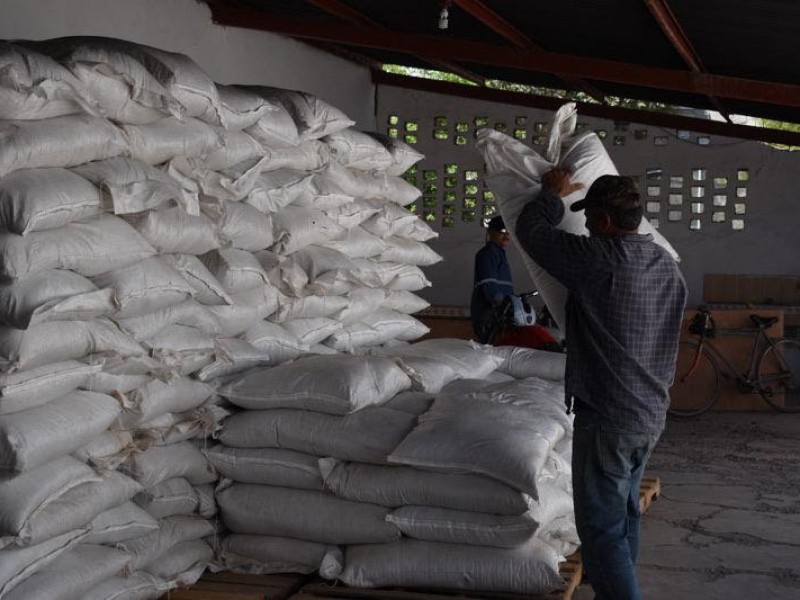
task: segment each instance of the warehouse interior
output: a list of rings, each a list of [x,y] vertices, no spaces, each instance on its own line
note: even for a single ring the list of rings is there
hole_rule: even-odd
[[[232,147],[216,124],[217,138],[204,150],[131,155],[168,176],[184,190],[178,203],[190,215],[198,197],[201,213],[230,228],[207,251],[157,245],[154,221],[113,208],[157,250],[126,261],[108,246],[86,273],[68,262],[48,264],[44,245],[25,250],[25,259],[7,258],[2,269],[5,286],[40,274],[35,269],[74,270],[93,282],[93,301],[119,283],[112,274],[141,258],[204,255],[203,262],[221,282],[206,305],[234,305],[256,277],[265,288],[281,289],[255,318],[260,324],[244,329],[232,315],[191,367],[165,325],[211,327],[197,315],[144,319],[150,309],[166,310],[178,300],[149,305],[147,294],[130,293],[128,312],[111,313],[96,307],[75,318],[51,314],[43,306],[16,320],[3,315],[1,338],[18,340],[35,326],[106,318],[149,352],[147,358],[94,329],[86,352],[60,355],[16,340],[15,355],[3,355],[0,429],[11,441],[0,444],[0,503],[25,503],[25,522],[16,512],[0,516],[0,598],[173,598],[174,600],[349,598],[427,600],[462,597],[584,600],[595,596],[580,574],[567,576],[578,538],[557,518],[547,532],[555,567],[504,579],[503,569],[518,564],[520,540],[458,546],[485,551],[461,554],[457,581],[438,579],[420,564],[434,564],[448,552],[405,530],[400,502],[384,521],[383,512],[330,513],[324,536],[293,539],[299,529],[273,525],[275,548],[265,549],[254,538],[271,535],[270,526],[249,536],[248,514],[266,505],[302,505],[324,514],[318,490],[341,474],[340,486],[356,485],[359,463],[411,470],[425,464],[411,443],[433,407],[470,394],[487,394],[493,384],[523,395],[522,404],[547,416],[547,425],[532,420],[529,436],[550,440],[544,479],[562,485],[569,454],[562,451],[572,427],[553,398],[563,394],[563,354],[520,353],[530,363],[520,367],[511,352],[480,355],[468,342],[474,256],[486,242],[485,221],[501,212],[478,130],[489,129],[546,157],[555,134],[558,110],[574,101],[574,136],[593,134],[619,173],[632,176],[643,196],[645,220],[680,256],[679,266],[688,287],[687,325],[701,304],[709,306],[721,333],[714,342],[740,369],[755,368],[752,334],[723,336],[723,331],[750,327],[753,313],[776,319],[768,334],[800,341],[800,68],[789,57],[800,24],[800,8],[790,1],[624,0],[533,5],[522,0],[404,0],[392,4],[367,0],[6,0],[0,5],[0,40],[55,58],[72,69],[76,60],[105,76],[105,65],[80,57],[82,41],[64,49],[47,41],[76,36],[109,38],[187,56],[213,87],[251,89],[268,100],[276,90],[297,92],[329,120],[321,119],[320,133],[274,147],[258,139],[261,175],[284,164],[297,171],[326,174],[315,193],[339,216],[338,225],[312,219],[307,231],[291,230],[285,207],[312,208],[312,201],[287,200],[288,183],[246,201],[271,217],[268,240],[223,217],[227,205],[245,199],[259,175],[252,164],[238,171],[212,151]],[[643,598],[749,598],[762,593],[778,599],[798,597],[800,416],[774,411],[751,386],[747,389],[721,372],[716,406],[701,416],[669,419],[646,473],[659,481],[643,516],[638,571]],[[34,443],[16,435],[15,427],[36,429],[43,418],[28,419],[15,403],[9,377],[78,359],[85,381],[73,388],[116,398],[89,419],[102,431],[132,433],[130,443],[106,461],[86,456],[100,451],[100,443],[70,447],[68,442]],[[375,258],[325,230],[355,221],[355,211],[344,214],[342,195],[358,196],[353,181],[329,168],[337,134],[350,131],[379,133],[392,154],[392,167],[339,163],[358,173],[389,171],[365,196],[408,211],[383,236],[404,239],[392,255],[386,248],[382,261],[397,263],[394,278],[360,279],[358,297],[348,266]],[[137,523],[142,540],[160,525],[162,533],[157,547],[110,532],[93,535],[90,524],[101,516],[87,508],[78,517],[49,518],[69,502],[44,500],[44,485],[12,485],[30,470],[50,468],[53,481],[64,453],[95,468],[78,484],[124,473],[134,481],[106,504],[151,508],[156,525]],[[374,379],[381,406],[332,406],[325,386],[336,387],[345,371],[334,354],[359,356]],[[0,184],[32,167],[68,169],[97,184],[99,175],[87,167],[127,155],[116,151],[61,163],[31,155],[0,159]],[[180,447],[196,481],[179,490],[170,470],[157,474],[144,458],[152,448]],[[316,361],[309,385],[321,388],[298,405],[274,404],[258,397],[263,389],[288,389],[305,373],[290,369]],[[292,472],[304,493],[293,497],[265,476],[236,479],[248,460]],[[379,458],[324,452],[323,434],[340,427]],[[178,381],[187,389],[168,415],[140,389]],[[189,519],[152,490],[169,480],[175,491],[193,495],[192,525],[163,519]],[[536,291],[524,255],[515,247],[507,249],[516,293]],[[418,560],[392,553],[394,572],[371,573],[396,535]],[[157,585],[155,573],[167,574],[170,550],[190,547],[198,555]],[[502,513],[484,507],[487,498],[476,488],[463,491],[463,513]],[[470,456],[471,430],[449,430],[455,462]],[[245,249],[259,259],[236,274],[222,250]],[[110,119],[129,142],[153,120]],[[450,73],[460,82],[406,75],[383,66]],[[135,428],[165,424],[158,443],[142,444]],[[492,533],[510,530],[514,508],[501,514],[494,514]],[[295,427],[265,413],[304,413]],[[322,154],[292,158],[301,139]],[[339,265],[329,255],[312,255],[304,245],[336,249]],[[344,499],[382,504],[361,489]],[[51,544],[46,557],[29,558],[31,548]],[[337,304],[332,298],[357,296],[363,305]],[[247,341],[249,355],[219,339]],[[378,308],[397,318],[389,324],[377,319]],[[376,376],[379,361],[401,361]],[[233,531],[224,560],[216,550]],[[89,380],[87,365],[110,378]],[[263,445],[294,455],[259,454]],[[398,171],[400,150],[414,157]],[[5,228],[23,242],[31,233]],[[144,557],[161,556],[161,572]],[[547,305],[541,295],[533,299],[536,311]],[[142,248],[119,244],[119,255]],[[447,363],[447,375],[429,365]],[[687,327],[682,341],[697,341]]]

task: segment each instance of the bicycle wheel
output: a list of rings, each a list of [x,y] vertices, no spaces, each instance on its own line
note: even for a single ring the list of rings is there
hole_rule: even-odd
[[[710,410],[719,397],[719,369],[713,357],[694,342],[681,341],[679,346],[674,383],[669,390],[670,398],[669,415],[681,417],[691,417],[700,415]]]
[[[759,391],[764,399],[771,407],[780,412],[800,412],[800,342],[786,338],[775,340],[774,346],[770,346],[765,349],[759,360],[757,371]]]

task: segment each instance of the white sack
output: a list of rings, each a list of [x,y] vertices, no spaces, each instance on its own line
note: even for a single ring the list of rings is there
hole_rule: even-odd
[[[108,395],[85,391],[76,391],[52,402],[16,413],[0,416],[0,470],[22,472],[46,463],[80,448],[92,439],[100,435],[116,418],[121,409],[116,399]]]
[[[25,236],[7,233],[0,234],[0,254],[4,259],[0,265],[0,276],[9,279],[21,278],[31,273],[51,268],[70,269],[88,277],[99,275],[128,265],[153,255],[157,252],[146,240],[121,218],[109,214],[90,221],[71,223],[57,229],[32,233]]]
[[[416,215],[401,207],[391,203],[380,203],[372,201],[379,208],[379,212],[365,221],[361,225],[366,231],[384,239],[394,236],[422,242],[439,237],[437,233],[425,222]]]
[[[360,171],[343,166],[336,162],[331,162],[316,174],[315,183],[320,193],[325,194],[343,194],[359,198],[369,198],[382,199],[405,207],[421,196],[421,190],[407,182],[403,178],[388,175],[384,172],[378,171],[372,172]]]
[[[217,225],[204,215],[189,215],[181,206],[166,209],[148,212],[136,217],[128,217],[128,220],[139,233],[160,253],[200,255],[220,247]]]
[[[280,104],[270,101],[275,109],[264,115],[244,130],[252,136],[266,148],[273,149],[280,149],[291,148],[301,143],[297,126],[288,110]],[[258,92],[258,87],[238,86],[237,87],[264,97]]]
[[[201,405],[214,394],[214,389],[211,385],[185,378],[181,378],[166,383],[155,379],[145,386],[127,394],[126,399],[131,406],[125,411],[136,417],[137,422],[145,422],[156,417],[169,412],[181,412],[193,409]]]
[[[144,510],[155,519],[163,519],[170,516],[181,515],[191,515],[196,511],[199,505],[199,499],[194,487],[184,477],[176,477],[167,479],[145,489],[133,498],[133,502]]]
[[[179,156],[188,158],[205,156],[221,146],[221,137],[213,128],[199,120],[189,117],[178,119],[174,117],[168,117],[148,124],[142,125],[124,124],[121,128],[130,149],[131,154],[134,158],[150,165],[159,165]]]
[[[193,484],[208,483],[217,480],[217,474],[197,447],[187,441],[176,444],[162,447],[157,446],[151,447],[141,454],[131,456],[123,467],[137,481],[148,489],[165,480],[181,476]]]
[[[336,331],[342,328],[342,324],[338,321],[323,317],[318,318],[304,319],[297,319],[284,323],[283,326],[289,333],[297,337],[301,344],[313,345],[322,341]]]
[[[217,378],[237,373],[254,367],[265,366],[269,364],[271,360],[269,352],[258,348],[252,344],[244,340],[233,338],[216,339],[215,361],[201,369],[195,375],[201,381],[213,381]]]
[[[96,472],[103,473],[114,470],[131,454],[141,450],[142,442],[138,440],[134,441],[132,434],[126,431],[106,431],[94,438],[88,443],[72,453],[72,457],[92,467]],[[113,393],[118,390],[109,390]]]
[[[210,463],[222,476],[236,482],[269,485],[297,489],[323,490],[323,481],[317,457],[287,449],[269,448],[232,448],[217,444],[205,452]]]
[[[228,534],[223,539],[218,550],[218,556],[222,567],[227,571],[259,575],[289,573],[309,574],[320,570],[320,576],[335,580],[341,570],[343,561],[342,551],[337,547],[313,542],[282,537],[240,534]]]
[[[309,208],[289,206],[273,216],[273,236],[275,243],[270,249],[279,254],[286,255],[295,252],[312,244],[320,244],[344,234],[344,229],[321,211]]]
[[[387,149],[391,156],[393,161],[391,166],[385,169],[388,175],[399,176],[403,175],[409,168],[424,158],[425,156],[408,144],[400,140],[381,133],[371,132],[365,132],[383,145]]]
[[[545,593],[560,589],[565,585],[558,568],[559,557],[551,547],[534,537],[526,545],[513,549],[490,548],[402,539],[389,544],[372,544],[347,547],[345,554],[345,568],[339,579],[348,585],[358,587],[385,587],[392,586],[480,590],[531,595]]]
[[[216,222],[220,238],[223,245],[229,244],[234,248],[251,251],[263,250],[271,246],[274,242],[273,233],[273,225],[271,216],[246,203],[228,203],[221,213],[213,216]]]
[[[394,262],[422,266],[429,266],[442,261],[443,257],[433,250],[426,244],[414,240],[391,236],[385,240],[387,247],[376,259],[382,262]]]
[[[163,261],[182,274],[184,278],[192,287],[195,291],[195,299],[205,305],[228,305],[234,303],[221,284],[201,261],[195,256],[184,254],[167,254],[158,257]]]
[[[377,202],[372,202],[361,200],[355,200],[348,196],[336,195],[338,196],[319,196],[314,200],[323,199],[327,199],[335,197],[344,198],[351,198],[350,202],[343,203],[339,206],[321,207],[326,214],[347,230],[341,239],[346,239],[353,229],[357,229],[352,235],[357,239],[363,239],[367,236],[376,237],[367,233],[364,229],[359,227],[359,225],[382,210],[377,206]],[[374,254],[361,254],[361,256],[370,256]]]
[[[239,533],[285,537],[331,544],[386,543],[398,538],[400,534],[396,528],[384,521],[389,509],[375,505],[346,501],[320,491],[300,490],[272,486],[237,483],[217,494],[224,525],[234,533]]]
[[[188,587],[197,582],[214,557],[214,550],[204,540],[190,540],[177,543],[158,557],[143,567],[143,571],[170,582],[170,584],[179,587]]]
[[[412,292],[405,290],[393,290],[388,293],[381,305],[382,308],[392,310],[406,314],[413,314],[424,310],[430,307],[430,303]]]
[[[222,326],[217,317],[204,306],[195,300],[188,300],[178,304],[174,304],[155,311],[138,316],[126,318],[115,317],[114,320],[121,329],[137,341],[141,341],[154,335],[164,327],[174,324],[192,327],[210,335],[217,335],[222,331]]]
[[[192,169],[213,171],[227,169],[243,162],[261,158],[265,152],[263,146],[253,137],[242,131],[233,131],[217,130],[221,145],[204,156],[189,158],[185,156],[176,157],[181,164],[175,164],[176,168],[188,175]]]
[[[206,520],[195,517],[182,515],[176,515],[159,521],[160,529],[140,537],[118,543],[116,547],[127,552],[132,558],[127,570],[130,573],[136,572],[152,562],[154,557],[160,557],[171,548],[182,542],[200,539],[215,534],[215,529],[213,524]]]
[[[80,600],[157,600],[168,587],[161,580],[147,573],[138,572],[126,577],[119,576],[107,579],[83,594]]]
[[[98,373],[103,368],[99,365],[89,365],[76,361],[65,361],[49,364],[23,371],[0,373],[0,414],[12,413],[45,404],[67,394],[80,387],[87,388],[92,376]]]
[[[343,417],[305,410],[290,410],[278,409],[236,413],[229,418],[218,439],[228,447],[251,448],[282,448],[317,456],[328,456],[362,463],[385,464],[387,456],[414,427],[416,415],[382,407],[369,407]]]
[[[286,296],[279,296],[277,311],[269,316],[270,321],[281,323],[300,318],[330,317],[347,308],[350,303],[349,298],[336,296],[310,296],[298,298],[293,298]]]
[[[496,368],[500,371],[519,379],[534,377],[560,381],[564,381],[566,358],[566,354],[512,346],[500,346],[492,348],[495,354],[503,358],[503,362]]]
[[[299,360],[271,368],[254,369],[235,382],[222,387],[219,393],[238,406],[255,410],[278,408],[295,408],[341,415],[373,405],[379,405],[411,386],[411,380],[393,360],[373,357],[323,356]]]
[[[281,169],[289,169],[309,172],[318,170],[327,164],[331,159],[329,147],[322,142],[315,140],[308,140],[296,146],[287,148],[263,148],[264,159],[261,164],[262,171],[266,172]]]
[[[278,307],[279,301],[277,290],[273,287],[261,286],[231,295],[233,304],[227,305],[209,306],[208,310],[217,317],[221,325],[220,337],[231,337],[239,335],[256,323],[273,314]]]
[[[387,149],[375,138],[352,127],[349,127],[321,138],[330,148],[333,159],[342,165],[356,170],[387,170],[394,162],[393,158]]]
[[[268,283],[268,276],[254,255],[249,251],[232,248],[220,248],[198,257],[228,293],[235,293],[263,286]]]
[[[541,188],[541,176],[557,166],[570,171],[572,181],[583,184],[583,188],[564,198],[565,214],[558,228],[570,233],[587,235],[583,213],[574,213],[568,209],[575,201],[582,199],[593,182],[603,174],[619,174],[602,143],[594,132],[576,134],[577,113],[575,103],[566,103],[554,115],[546,157],[542,156],[524,144],[506,135],[491,129],[478,130],[476,146],[486,160],[487,184],[496,196],[498,207],[514,243],[519,246],[515,232],[516,220],[527,202],[534,198]],[[559,282],[535,263],[525,251],[521,250],[523,260],[536,288],[559,326],[563,329],[567,291]],[[639,228],[640,233],[653,235],[654,241],[669,251],[677,261],[678,255],[666,239],[644,218]]]
[[[279,324],[266,321],[261,321],[252,325],[241,337],[246,341],[269,355],[268,365],[278,365],[295,359],[310,352],[309,345],[301,342],[297,337]]]
[[[86,115],[72,115],[32,121],[10,121],[0,122],[0,176],[4,176],[15,170],[44,167],[71,167],[95,160],[101,160],[126,153],[128,149],[127,142],[119,129],[107,120]]]
[[[141,345],[148,350],[150,355],[165,367],[177,369],[178,373],[182,375],[190,374],[213,362],[215,347],[214,337],[193,327],[175,324],[171,324],[163,328],[157,333],[143,340]]]
[[[99,215],[103,208],[100,190],[84,178],[66,169],[58,168],[43,168],[35,169],[25,168],[7,175],[0,180],[0,229],[23,235],[32,232],[58,228],[72,221],[90,218]]]
[[[245,89],[231,85],[225,85],[217,83],[216,87],[219,100],[220,114],[223,126],[230,132],[237,132],[254,124],[263,117],[278,110],[276,106],[254,93],[250,92]]]

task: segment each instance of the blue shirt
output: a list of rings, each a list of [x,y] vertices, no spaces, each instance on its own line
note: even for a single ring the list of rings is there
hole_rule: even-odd
[[[474,285],[470,305],[470,312],[473,329],[480,341],[486,341],[481,339],[492,316],[492,312],[505,296],[513,294],[513,286],[510,266],[504,248],[495,242],[490,241],[475,255],[474,272]]]
[[[679,334],[687,295],[685,282],[676,262],[665,249],[654,243],[651,235],[632,234],[611,238],[576,235],[555,229],[565,213],[562,199],[550,192],[544,191],[525,206],[516,223],[516,235],[522,247],[537,263],[568,289],[565,330],[567,344],[566,399],[575,398],[578,412],[583,404],[615,427],[629,431],[654,432],[663,429],[669,402],[668,390],[673,381]]]

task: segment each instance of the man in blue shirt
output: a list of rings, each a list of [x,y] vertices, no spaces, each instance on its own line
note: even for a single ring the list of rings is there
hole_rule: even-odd
[[[646,463],[664,428],[687,290],[679,268],[668,252],[653,242],[652,236],[637,234],[643,213],[641,198],[631,177],[603,175],[592,184],[584,199],[571,205],[571,211],[584,210],[589,237],[555,229],[565,214],[562,198],[584,187],[571,181],[568,171],[556,169],[542,177],[542,191],[526,205],[517,221],[516,234],[523,249],[542,267],[568,289],[565,334],[568,348],[565,379],[567,406],[575,411],[572,468],[576,523],[581,543],[585,571],[598,600],[641,600],[635,569],[640,519],[638,493]]]
[[[489,343],[492,325],[504,298],[513,294],[513,288],[511,272],[505,249],[510,242],[510,236],[501,217],[497,216],[491,219],[487,226],[487,242],[475,256],[474,269],[474,284],[470,306],[470,312],[473,330],[479,343]]]

